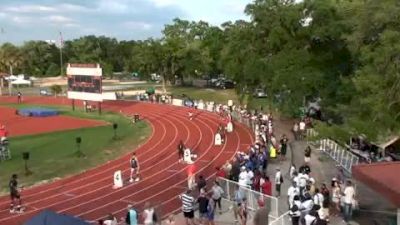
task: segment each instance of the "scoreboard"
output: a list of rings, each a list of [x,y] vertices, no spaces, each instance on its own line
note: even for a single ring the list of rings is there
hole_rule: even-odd
[[[102,81],[101,77],[96,76],[78,75],[69,75],[68,78],[68,91],[78,92],[97,93],[102,93]]]
[[[68,98],[71,99],[85,100],[92,101],[96,101],[100,102],[103,100],[102,93],[102,69],[99,64],[68,64],[67,70],[68,84]]]

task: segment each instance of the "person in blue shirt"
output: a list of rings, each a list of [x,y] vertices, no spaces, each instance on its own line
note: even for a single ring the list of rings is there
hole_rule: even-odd
[[[132,205],[128,205],[128,210],[126,218],[126,224],[133,225],[138,225],[138,214],[136,210],[134,209]]]

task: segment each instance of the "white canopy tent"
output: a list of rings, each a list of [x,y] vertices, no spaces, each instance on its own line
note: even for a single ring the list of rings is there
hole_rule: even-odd
[[[29,80],[24,80],[18,79],[10,82],[12,83],[10,84],[15,85],[31,85],[32,82]]]

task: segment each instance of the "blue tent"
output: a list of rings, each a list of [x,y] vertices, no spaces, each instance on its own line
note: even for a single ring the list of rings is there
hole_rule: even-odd
[[[32,218],[28,221],[23,224],[26,225],[90,225],[90,224],[83,220],[72,216],[59,214],[50,210],[46,209],[37,215]]]

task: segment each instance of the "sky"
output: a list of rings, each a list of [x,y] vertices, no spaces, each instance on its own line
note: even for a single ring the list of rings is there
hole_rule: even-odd
[[[219,25],[223,22],[249,18],[243,12],[246,5],[253,0],[1,0],[0,9],[0,43],[8,42],[19,44],[29,40],[60,40],[59,35],[61,31],[64,41],[86,35],[103,35],[116,38],[120,40],[137,40],[152,37],[156,38],[161,36],[161,31],[165,24],[171,23],[173,19],[178,18],[197,21],[202,20],[214,25]]]

